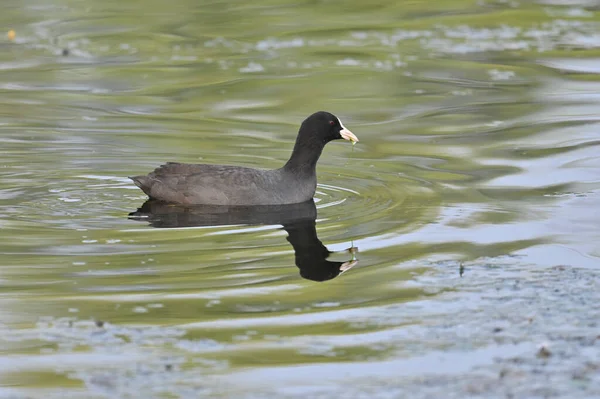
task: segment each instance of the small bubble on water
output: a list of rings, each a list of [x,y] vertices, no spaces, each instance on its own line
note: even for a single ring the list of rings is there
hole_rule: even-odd
[[[363,40],[367,38],[368,36],[369,35],[365,32],[360,31],[358,32],[353,32],[352,31],[351,36],[356,39]]]
[[[341,60],[337,60],[336,65],[341,66],[360,66],[361,64],[361,62],[355,59],[349,58],[345,58]]]
[[[215,305],[217,305],[221,303],[221,301],[217,299],[213,299],[209,301],[208,301],[205,307],[211,307]]]
[[[265,69],[262,65],[254,62],[250,62],[248,65],[239,69],[239,72],[244,73],[252,73],[263,72]]]
[[[488,75],[489,74],[491,79],[495,81],[509,80],[515,77],[515,72],[511,71],[502,71],[495,69],[493,69],[488,71]]]

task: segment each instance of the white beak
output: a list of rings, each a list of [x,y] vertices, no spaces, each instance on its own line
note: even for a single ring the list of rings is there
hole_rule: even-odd
[[[342,131],[341,129],[340,134],[341,135],[343,139],[348,140],[354,143],[358,142],[359,140],[355,135],[342,124],[341,120],[338,119],[341,127],[342,127]]]

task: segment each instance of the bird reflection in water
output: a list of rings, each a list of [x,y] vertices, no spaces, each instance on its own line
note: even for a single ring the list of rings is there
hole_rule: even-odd
[[[332,252],[327,249],[317,237],[316,228],[317,209],[313,200],[298,204],[284,205],[254,206],[209,206],[205,205],[189,207],[175,205],[153,200],[148,200],[136,211],[129,214],[130,219],[146,221],[154,228],[169,228],[203,226],[236,225],[244,224],[249,225],[265,225],[280,224],[288,234],[287,239],[294,249],[296,266],[300,269],[300,274],[303,278],[319,282],[330,280],[351,268],[358,263],[355,255],[357,248],[353,247],[348,250],[352,255],[352,259],[345,262],[332,261],[326,260]]]

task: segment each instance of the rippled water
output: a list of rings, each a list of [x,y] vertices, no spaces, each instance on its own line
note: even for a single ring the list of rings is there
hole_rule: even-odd
[[[476,2],[466,0],[358,3],[316,2],[68,1],[8,1],[2,3],[1,26],[17,35],[0,41],[0,349],[0,396],[13,398],[118,397],[417,397],[600,397],[599,360],[600,175],[600,13],[594,1]],[[337,141],[327,146],[319,163],[316,206],[234,212],[142,208],[146,198],[125,176],[145,173],[165,161],[222,163],[275,169],[287,161],[300,121],[321,108],[337,114],[361,140],[355,147]]]

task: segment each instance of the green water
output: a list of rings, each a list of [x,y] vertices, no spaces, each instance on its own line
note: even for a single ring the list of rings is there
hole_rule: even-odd
[[[0,396],[13,398],[382,397],[592,397],[600,392],[597,333],[600,254],[600,156],[600,8],[593,1],[495,1],[259,2],[7,0],[1,4],[0,29],[17,33],[12,42],[4,33],[0,47]],[[230,164],[277,169],[288,159],[300,121],[316,110],[329,110],[360,138],[358,145],[330,142],[318,164],[316,235],[332,253],[327,262],[350,262],[349,247],[358,247],[358,264],[336,277],[320,283],[301,277],[292,246],[280,224],[195,226],[163,229],[126,217],[147,199],[126,176],[146,173],[165,161]],[[554,354],[545,360],[536,349],[545,341]]]

